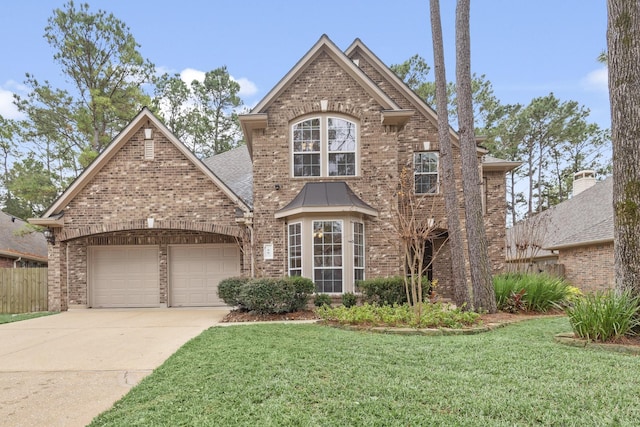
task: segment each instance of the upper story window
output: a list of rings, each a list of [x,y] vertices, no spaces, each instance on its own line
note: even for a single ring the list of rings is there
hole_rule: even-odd
[[[307,119],[292,125],[293,155],[293,177],[347,176],[355,176],[357,172],[357,127],[354,122],[338,117],[323,116]]]
[[[433,194],[438,193],[438,163],[439,161],[438,152],[418,152],[414,153],[414,170],[415,190],[416,194]]]

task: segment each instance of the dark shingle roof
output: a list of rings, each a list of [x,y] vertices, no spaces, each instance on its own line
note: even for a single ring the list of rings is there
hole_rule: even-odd
[[[377,217],[377,211],[358,197],[345,182],[312,182],[305,184],[301,191],[297,194],[291,202],[275,213],[276,217],[289,215],[294,213],[309,212],[318,212],[328,209],[338,209],[341,211],[356,211]]]
[[[253,207],[253,181],[252,164],[246,144],[230,150],[210,157],[203,160],[203,163],[239,197],[249,206]]]
[[[17,259],[21,257],[31,259],[46,261],[48,256],[47,249],[47,242],[42,233],[33,231],[29,232],[25,227],[27,223],[3,212],[0,212],[0,251],[4,256],[8,256]]]
[[[545,250],[540,251],[536,256],[540,257],[550,255],[549,250],[613,240],[613,179],[610,177],[598,183],[575,196],[539,214],[540,218],[538,224],[543,224],[547,229],[544,237],[542,246]],[[507,230],[507,240],[513,234],[517,224],[514,228]]]

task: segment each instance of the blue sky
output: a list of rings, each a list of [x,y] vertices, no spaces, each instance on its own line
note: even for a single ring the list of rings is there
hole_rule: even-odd
[[[349,0],[299,1],[273,0],[197,1],[87,0],[93,11],[103,9],[125,22],[140,45],[140,52],[161,70],[191,76],[226,65],[231,75],[242,84],[242,99],[250,106],[255,105],[283,77],[323,34],[327,34],[341,49],[345,49],[358,37],[386,64],[400,63],[415,54],[423,56],[429,64],[433,63],[428,0]],[[473,0],[471,6],[471,32],[472,70],[487,77],[492,82],[496,96],[504,103],[529,103],[533,98],[553,93],[562,100],[574,100],[591,109],[591,120],[603,127],[610,127],[609,104],[606,83],[606,68],[595,59],[606,46],[606,2],[602,0]],[[64,87],[65,83],[58,65],[52,60],[53,52],[42,35],[54,8],[62,8],[65,1],[22,0],[2,2],[0,9],[0,114],[8,118],[19,118],[11,102],[12,93],[24,93],[23,82],[27,71],[41,81],[48,80],[56,87]],[[455,79],[454,36],[455,0],[441,0],[448,80]]]

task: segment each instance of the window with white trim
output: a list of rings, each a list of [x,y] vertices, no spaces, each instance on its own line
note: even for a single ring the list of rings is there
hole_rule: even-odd
[[[353,272],[354,282],[364,279],[364,266],[365,268],[364,259],[365,261],[364,252],[364,224],[359,222],[352,222],[353,234],[353,262],[354,274]]]
[[[361,218],[347,215],[340,217],[319,218],[314,214],[312,217],[300,218],[287,224],[287,270],[290,276],[300,276],[309,278],[315,283],[317,293],[333,293],[356,292],[355,282],[365,278],[365,230],[364,223]]]
[[[343,246],[342,221],[313,221],[313,279],[316,286],[316,291],[320,293],[341,293],[343,290]]]
[[[415,194],[434,194],[438,193],[438,165],[439,161],[438,152],[430,151],[426,152],[414,152],[414,172]]]
[[[295,123],[292,127],[293,177],[346,176],[357,176],[357,128],[356,123],[340,117],[322,116],[311,118]]]
[[[289,237],[288,253],[289,259],[288,263],[289,265],[289,276],[302,276],[302,223],[294,223],[288,225]]]

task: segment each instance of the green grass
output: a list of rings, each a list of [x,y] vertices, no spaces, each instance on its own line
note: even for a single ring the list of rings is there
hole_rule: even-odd
[[[431,337],[389,335],[348,331],[317,325],[247,325],[212,328],[189,342],[109,410],[94,420],[92,426],[524,426],[536,425],[553,426],[640,425],[640,396],[637,383],[638,358],[609,352],[564,346],[553,342],[553,335],[571,330],[566,317],[526,321],[480,335]]]
[[[55,314],[54,312],[33,312],[35,313],[12,314],[0,314],[0,324],[15,322],[45,316]]]

